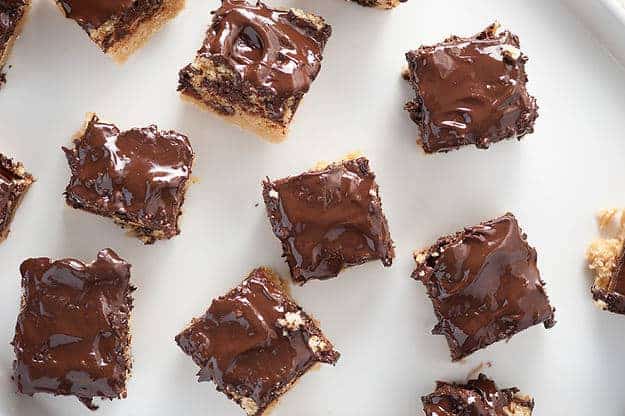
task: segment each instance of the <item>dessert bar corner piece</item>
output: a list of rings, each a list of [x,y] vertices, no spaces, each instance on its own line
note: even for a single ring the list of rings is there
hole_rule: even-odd
[[[465,38],[453,36],[434,46],[423,46],[406,54],[408,65],[407,77],[416,94],[416,98],[405,107],[418,127],[420,143],[426,153],[445,152],[467,145],[473,144],[479,148],[488,148],[490,144],[509,138],[519,138],[533,131],[533,125],[538,115],[536,101],[526,90],[527,76],[525,70],[526,57],[520,50],[520,43],[517,36],[508,31],[499,31],[499,24],[495,23],[473,37]]]
[[[194,319],[175,339],[180,348],[201,368],[198,374],[200,381],[212,381],[218,389],[242,407],[249,416],[261,416],[276,403],[280,396],[287,392],[297,380],[317,363],[335,364],[340,355],[322,332],[315,320],[305,312],[292,300],[283,287],[283,282],[269,269],[259,268],[252,271],[244,281],[225,295],[214,300],[205,315]]]
[[[167,22],[175,17],[184,7],[185,0],[55,0],[60,9],[64,12],[65,16],[76,21],[99,48],[116,61],[122,63],[134,52],[145,44],[153,34],[159,31]]]
[[[588,264],[594,275],[595,279],[591,290],[595,304],[601,309],[620,314],[625,314],[625,252],[624,248],[625,242],[625,211],[616,209],[603,210],[599,215],[599,224],[603,235],[598,239],[592,242],[587,251],[587,258]]]
[[[128,228],[147,245],[158,239],[169,239],[179,234],[178,222],[191,174],[194,154],[187,137],[174,131],[160,131],[154,124],[144,128],[136,128],[122,132],[113,124],[101,122],[96,115],[88,114],[85,126],[76,136],[73,149],[63,148],[71,171],[71,178],[65,192],[66,201],[69,206],[111,218],[123,228]]]
[[[22,199],[34,181],[34,179],[31,174],[27,173],[22,164],[0,154],[0,242],[4,241],[7,237],[10,231],[11,222]]]
[[[363,6],[376,8],[383,9],[390,9],[398,6],[400,3],[408,1],[406,0],[352,0],[359,4]]]
[[[13,45],[20,33],[31,4],[30,0],[0,0],[0,88],[5,80],[5,75],[2,71],[10,53]]]
[[[503,416],[531,416],[534,408],[534,401],[532,397],[520,393],[517,388],[498,389],[495,383],[483,374],[479,374],[478,378],[470,380],[465,384],[451,383],[438,381],[434,392],[422,398],[423,409],[426,416],[453,416],[476,415]]]
[[[294,176],[272,181],[268,179],[263,182],[263,197],[274,234],[282,242],[283,254],[289,266],[294,282],[301,285],[312,279],[328,279],[336,276],[346,267],[362,264],[368,261],[380,259],[385,266],[390,266],[394,257],[394,249],[374,174],[369,167],[369,162],[364,156],[328,165]]]
[[[126,397],[126,383],[131,367],[129,320],[133,302],[131,294],[134,289],[130,283],[130,265],[109,248],[99,252],[95,262],[87,264],[75,259],[53,261],[48,258],[34,258],[24,261],[21,266],[23,297],[12,344],[16,355],[13,378],[17,384],[18,391],[24,394],[47,393],[57,395],[73,395],[92,410],[97,408],[93,402],[94,398],[114,399]]]
[[[220,8],[216,10],[202,47],[198,51],[195,60],[180,71],[178,89],[184,98],[217,115],[272,142],[282,141],[286,138],[291,121],[301,100],[320,71],[323,50],[331,32],[331,27],[320,17],[299,9],[282,10],[270,8],[263,3],[244,0],[223,0]]]
[[[431,333],[445,336],[450,349],[452,360],[459,360],[495,342],[510,338],[528,327],[542,323],[546,329],[555,325],[554,310],[550,305],[537,265],[537,255],[535,249],[530,247],[514,216],[509,213],[498,218],[465,229],[453,235],[442,237],[431,248],[415,253],[416,268],[412,276],[424,284],[431,299],[438,322]]]

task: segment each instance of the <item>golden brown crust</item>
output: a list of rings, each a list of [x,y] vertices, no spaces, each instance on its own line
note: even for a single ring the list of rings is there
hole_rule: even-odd
[[[278,143],[284,141],[288,134],[288,127],[270,120],[264,117],[251,114],[237,107],[233,115],[226,115],[217,111],[211,106],[202,100],[182,90],[181,97],[183,100],[194,104],[204,110],[212,113],[228,122],[234,124],[243,129],[251,131],[265,140],[271,143]],[[213,96],[216,102],[221,101],[219,97]],[[232,102],[227,104],[232,106]]]
[[[110,56],[119,64],[124,63],[131,54],[146,44],[149,39],[165,25],[168,21],[172,19],[184,8],[185,0],[165,0],[162,9],[157,13],[139,24],[135,30],[131,34],[116,42],[105,52]]]

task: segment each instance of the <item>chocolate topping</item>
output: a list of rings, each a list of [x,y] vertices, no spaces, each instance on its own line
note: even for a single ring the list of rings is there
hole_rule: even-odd
[[[74,19],[82,26],[94,29],[99,27],[112,17],[121,14],[126,10],[131,8],[136,0],[58,0],[65,12],[67,17]]]
[[[496,33],[499,25],[495,24],[475,36],[467,38],[452,37],[434,46],[423,46],[406,54],[410,72],[410,81],[417,95],[416,100],[407,104],[407,108],[415,122],[419,125],[422,144],[426,152],[448,151],[463,145],[472,144],[485,149],[493,142],[512,137],[520,137],[533,131],[533,125],[537,115],[537,106],[534,98],[528,95],[526,88],[527,77],[525,71],[526,56],[521,53],[518,37],[507,31]]]
[[[339,353],[335,351],[311,318],[285,294],[279,283],[268,269],[255,269],[244,282],[225,295],[213,301],[207,312],[201,317],[192,321],[191,325],[175,338],[182,350],[193,358],[194,362],[200,367],[199,381],[213,381],[218,389],[248,408],[250,399],[255,403],[251,407],[254,411],[247,414],[262,414],[264,409],[288,388],[298,378],[317,362],[334,364],[339,359]]]
[[[371,260],[380,259],[385,266],[391,266],[394,255],[393,243],[390,236],[386,219],[383,213],[374,173],[369,170],[369,161],[363,157],[331,165],[323,169],[275,181],[263,181],[263,195],[274,234],[281,240],[285,256],[295,282],[302,284],[311,279],[324,279],[334,277],[345,267],[361,264]]]
[[[155,125],[121,132],[112,124],[102,123],[93,115],[82,136],[74,141],[74,150],[64,148],[72,174],[71,180],[66,189],[66,200],[69,205],[101,215],[115,218],[120,223],[136,228],[148,244],[156,238],[171,238],[179,233],[177,222],[180,215],[187,183],[190,177],[194,155],[187,137],[173,131],[159,131]]]
[[[518,388],[499,390],[493,381],[487,378],[484,374],[480,374],[477,379],[471,380],[464,384],[437,382],[436,391],[429,395],[421,398],[426,416],[491,416],[530,415],[535,403],[531,398],[518,395]],[[523,408],[524,412],[517,412],[517,405]]]
[[[615,313],[625,314],[625,250],[622,249],[611,277],[606,288],[594,287],[592,288],[593,298],[597,301],[601,301],[605,303],[605,309]]]
[[[56,0],[64,11],[66,16],[76,21],[105,52],[116,43],[136,31],[139,24],[155,15],[162,10],[165,0]]]
[[[39,392],[45,392],[57,395],[73,395],[90,408],[94,408],[93,397],[112,398],[126,397],[125,382],[130,369],[128,320],[132,306],[131,292],[135,289],[129,284],[130,265],[120,258],[110,249],[99,251],[96,262],[86,264],[74,259],[52,261],[48,258],[37,258],[24,261],[21,266],[22,284],[24,292],[21,310],[17,320],[15,336],[13,342],[16,358],[14,365],[14,378],[21,393],[32,395]]]
[[[331,31],[328,25],[325,33],[321,37],[312,23],[301,18],[294,9],[287,11],[268,8],[260,1],[253,5],[244,0],[224,0],[221,7],[214,12],[215,18],[207,34],[205,43],[198,53],[201,56],[213,57],[220,56],[244,80],[251,83],[258,88],[265,88],[282,97],[306,92],[320,70],[323,49]]]
[[[416,254],[417,267],[413,274],[414,278],[423,282],[427,289],[439,321],[432,333],[446,336],[453,360],[458,360],[497,341],[508,338],[528,327],[541,323],[548,329],[554,325],[554,310],[550,305],[536,264],[537,256],[535,249],[529,246],[513,215],[509,213],[499,218],[485,222],[477,226],[469,227],[453,236],[442,238],[426,252]]]
[[[1,154],[0,155],[0,242],[9,234],[9,226],[20,201],[34,180],[32,176],[26,172],[21,164],[12,160]]]

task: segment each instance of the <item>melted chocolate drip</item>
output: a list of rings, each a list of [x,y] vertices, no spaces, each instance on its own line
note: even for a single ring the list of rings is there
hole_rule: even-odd
[[[13,341],[16,357],[14,364],[14,378],[21,393],[32,395],[41,391],[58,395],[74,395],[90,408],[95,408],[92,402],[93,397],[118,398],[125,395],[125,382],[130,368],[128,323],[132,302],[130,294],[134,289],[129,282],[131,266],[109,249],[99,252],[96,262],[89,264],[73,259],[53,261],[48,258],[35,258],[24,261],[21,266],[22,282],[24,293],[22,308],[17,320],[15,337]]]
[[[313,27],[299,18],[291,11],[272,9],[259,2],[253,5],[244,0],[224,0],[221,8],[215,11],[214,21],[207,35],[206,42],[198,54],[210,57],[220,56],[238,73],[242,80],[250,82],[258,88],[267,89],[280,96],[288,96],[305,93],[319,72],[322,58],[322,51],[329,33],[322,37],[317,35]]]
[[[435,46],[425,46],[406,54],[410,72],[410,81],[417,94],[417,99],[406,106],[413,119],[419,125],[422,144],[426,152],[448,151],[463,145],[472,144],[486,149],[491,143],[512,137],[520,137],[533,131],[533,125],[537,115],[537,106],[534,98],[528,95],[526,88],[527,77],[524,68],[527,57],[520,52],[519,38],[508,31],[496,33],[497,26],[493,25],[478,35],[468,38],[453,37]]]
[[[199,373],[199,381],[213,381],[219,390],[236,399],[242,397],[251,398],[257,405],[259,414],[286,388],[316,362],[335,363],[339,356],[326,339],[327,349],[322,351],[313,351],[309,344],[311,337],[324,337],[313,322],[283,291],[266,269],[255,269],[243,283],[225,295],[213,301],[207,312],[176,337],[176,341],[183,351],[191,356],[201,369]],[[300,318],[300,325],[290,328],[284,323],[288,314],[294,314]]]
[[[293,177],[263,183],[263,194],[274,233],[282,242],[284,253],[295,281],[302,284],[311,279],[326,279],[336,276],[344,268],[380,258],[385,266],[391,266],[394,255],[393,244],[390,236],[386,219],[383,214],[374,173],[369,170],[369,161],[363,157],[327,167],[322,170],[309,172]]]
[[[100,122],[97,117],[93,115],[82,137],[76,140],[74,149],[64,148],[73,177],[66,189],[66,197],[69,205],[105,216],[112,216],[136,226],[144,228],[148,234],[154,230],[162,232],[164,238],[171,238],[179,233],[177,222],[183,201],[187,182],[190,177],[194,155],[187,137],[173,131],[160,131],[154,126],[120,132],[115,125]]]
[[[537,252],[527,244],[525,235],[521,231],[513,214],[507,214],[499,218],[466,229],[454,236],[442,238],[427,252],[425,261],[418,264],[413,276],[426,286],[439,321],[432,333],[445,335],[451,350],[453,360],[460,359],[499,340],[506,339],[531,326],[541,323],[548,329],[554,325],[554,311],[550,305],[536,264]]]

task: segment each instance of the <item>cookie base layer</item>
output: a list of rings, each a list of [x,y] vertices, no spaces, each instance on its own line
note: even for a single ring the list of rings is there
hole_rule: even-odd
[[[168,21],[173,19],[185,6],[185,0],[165,0],[162,9],[157,13],[151,17],[141,22],[132,33],[111,45],[111,47],[106,50],[106,54],[112,57],[118,63],[124,63],[128,58],[132,54],[146,44],[150,38],[164,26]]]
[[[198,108],[212,113],[216,116],[245,130],[250,131],[271,143],[280,143],[286,139],[289,131],[288,127],[263,117],[249,113],[239,106],[225,101],[223,97],[207,92],[203,94],[199,94],[196,90],[188,89],[183,89],[180,94],[182,99],[197,106]],[[216,110],[226,105],[235,109],[233,114],[226,114],[222,111]]]

